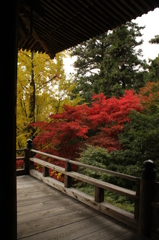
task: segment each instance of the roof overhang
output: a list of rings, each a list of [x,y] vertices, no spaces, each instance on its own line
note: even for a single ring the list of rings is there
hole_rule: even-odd
[[[18,48],[20,48],[34,51],[45,52],[49,54],[52,59],[56,53],[76,45],[90,38],[105,32],[114,28],[154,9],[159,6],[159,0],[145,0],[147,1],[139,0],[89,0],[36,0],[21,0],[19,8],[19,25]]]

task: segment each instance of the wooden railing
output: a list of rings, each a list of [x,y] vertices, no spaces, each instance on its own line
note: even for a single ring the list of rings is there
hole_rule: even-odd
[[[28,174],[26,172],[26,165],[28,161],[28,159],[26,155],[27,155],[28,149],[20,149],[16,150],[16,151],[19,156],[19,152],[21,156],[21,152],[23,155],[22,156],[16,157],[16,162],[23,161],[23,163],[22,168],[18,169],[16,169],[16,174],[17,176],[22,175]]]
[[[27,145],[25,149],[17,149],[16,152],[18,156],[20,152],[21,154],[23,151],[24,155],[23,156],[17,157],[16,158],[16,162],[22,160],[23,162],[23,168],[17,169],[16,171],[16,175],[18,176],[22,175],[29,174],[30,164],[29,159],[31,155],[31,151],[30,151],[32,147],[32,140],[30,139],[27,140]]]
[[[151,180],[147,185],[147,179],[146,181],[136,177],[120,173],[85,164],[75,161],[69,159],[63,158],[42,152],[32,149],[24,149],[24,170],[18,170],[17,175],[29,174],[41,180],[49,185],[74,198],[103,213],[116,219],[136,229],[138,229],[141,235],[148,236],[152,233],[152,228],[154,234],[159,226],[158,212],[159,214],[159,200],[158,196],[159,190],[159,184]],[[81,167],[90,169],[95,171],[99,171],[108,174],[124,179],[132,181],[136,183],[136,191],[134,191],[105,182],[82,174],[71,170],[71,164]],[[119,194],[134,200],[135,205],[134,210],[134,214],[131,213],[119,208],[105,202],[104,201],[104,190],[108,190],[115,193]],[[73,178],[92,185],[94,186],[94,197],[93,197],[78,190],[72,186],[72,180]],[[63,168],[56,165],[40,159],[35,157],[30,156],[36,154],[65,162],[67,167]],[[64,183],[56,180],[49,176],[49,169],[51,169],[64,174]],[[34,163],[36,163],[43,167],[43,173],[39,172],[34,169]],[[145,194],[152,195],[148,192],[153,190],[153,188],[155,193],[152,199],[145,200]],[[151,219],[145,220],[145,214],[150,215],[146,217]],[[152,209],[151,213],[147,211],[149,207]],[[150,227],[150,230],[146,229]],[[145,227],[144,229],[143,224]]]

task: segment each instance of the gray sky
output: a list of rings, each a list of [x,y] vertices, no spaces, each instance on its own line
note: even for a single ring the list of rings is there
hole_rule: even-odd
[[[155,35],[159,35],[159,29],[158,25],[159,21],[159,8],[157,8],[153,11],[151,11],[147,14],[142,15],[142,17],[139,17],[134,20],[139,26],[145,26],[145,29],[141,31],[143,35],[142,38],[144,41],[143,45],[141,47],[143,51],[144,59],[148,60],[149,58],[152,59],[156,58],[158,56],[159,52],[159,44],[150,44],[149,41],[150,39],[154,38]]]

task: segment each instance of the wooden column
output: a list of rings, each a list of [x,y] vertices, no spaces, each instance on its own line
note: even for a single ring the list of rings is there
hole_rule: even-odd
[[[0,195],[1,193],[0,202],[1,209],[0,214],[0,220],[1,224],[0,231],[0,238],[3,239],[11,239],[9,240],[17,239],[17,218],[16,195],[16,90],[17,68],[17,40],[18,18],[18,0],[12,1],[1,1],[1,11],[0,20],[1,24],[0,51],[0,101],[1,115],[0,119],[1,127],[1,134],[0,148],[1,156],[0,154],[1,163],[0,184],[1,182]]]
[[[135,200],[135,204],[134,215],[134,219],[137,220],[139,219],[139,206],[140,208],[139,198],[137,199]],[[136,189],[136,196],[140,197],[138,196],[140,196],[140,179],[138,179]]]
[[[153,161],[149,160],[148,160],[144,162],[144,167],[142,173],[141,183],[140,188],[140,200],[139,219],[139,232],[142,236],[149,237],[151,236],[152,220],[152,208],[151,203],[154,197],[155,190],[156,176],[156,172],[154,168],[154,164]]]
[[[152,231],[158,230],[156,229],[159,228],[159,209],[155,207],[153,207],[152,210]],[[154,187],[154,192],[153,203],[158,203],[159,201],[159,185],[156,181],[156,183]]]

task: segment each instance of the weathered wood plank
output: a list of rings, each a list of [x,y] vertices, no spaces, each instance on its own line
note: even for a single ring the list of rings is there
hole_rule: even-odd
[[[138,235],[136,231],[136,233],[129,231],[117,237],[116,240],[118,239],[119,240],[150,240],[150,238],[148,238],[141,236]]]
[[[67,175],[70,175],[68,176],[73,177],[77,179],[91,184],[100,188],[102,188],[106,190],[110,190],[114,192],[118,193],[127,197],[133,198],[134,199],[138,199],[138,196],[136,196],[136,192],[135,191],[131,191],[131,190],[120,187],[106,182],[104,182],[100,180],[91,178],[92,177],[85,176],[80,174],[76,172],[68,172]]]
[[[22,149],[16,149],[16,152],[22,152],[26,150],[26,148]]]
[[[62,183],[59,183],[60,193],[56,189],[52,189],[52,195],[48,195],[47,192],[51,193],[51,188],[47,185],[29,176],[19,177],[18,176],[17,187],[20,191],[20,197],[18,203],[18,239],[33,240],[41,240],[45,239],[49,240],[56,239],[62,239],[66,240],[77,239],[91,239],[93,240],[98,239],[103,240],[101,239],[113,240],[111,239],[125,240],[123,239],[139,240],[138,236],[133,230],[111,218],[104,215],[95,210],[90,208],[82,203],[79,202],[75,199],[82,200],[83,198],[83,202],[87,201],[94,205],[93,199],[87,195],[78,196],[78,191],[70,194],[74,194],[74,198],[66,197],[62,192],[67,190],[68,192],[71,190],[70,188],[66,189]],[[36,199],[31,192],[33,188],[32,184],[36,183],[40,183],[37,185],[40,190],[40,185],[46,195],[41,198],[40,191],[36,191],[37,195]],[[95,205],[95,209],[99,209],[103,211],[105,206],[107,212],[112,211],[107,203],[104,205],[99,203]],[[25,195],[25,189],[27,192],[27,196],[26,205],[23,206],[19,205],[21,197]],[[26,182],[27,187],[24,187],[23,191],[18,186],[20,184],[20,180],[22,180],[22,185],[20,186],[25,186],[25,179],[28,183]],[[58,185],[52,178],[50,184]],[[50,178],[44,177],[45,181]],[[28,185],[32,186],[30,191]],[[23,203],[26,200],[22,200]],[[29,191],[30,193],[30,199],[29,196]],[[89,198],[84,198],[87,196]],[[59,193],[59,195],[55,193]]]
[[[140,197],[136,196],[136,192],[131,190],[120,187],[106,182],[104,182],[100,180],[96,179],[80,174],[76,172],[67,172],[63,170],[62,169],[62,173],[63,173],[68,176],[75,178],[84,182],[86,182],[100,188],[102,188],[106,190],[110,190],[117,193],[127,197],[129,197],[133,199],[137,199]],[[43,176],[38,173],[37,171],[33,170],[30,171],[30,172],[32,176],[33,176],[43,181]],[[55,169],[57,169],[56,167],[55,165]]]
[[[31,170],[33,171],[30,171],[30,174],[36,177],[42,181],[57,189],[66,194],[91,207],[105,214],[130,226],[136,229],[138,227],[138,223],[135,219],[134,221],[134,215],[128,212],[114,206],[110,204],[104,203],[106,202],[100,203],[95,202],[94,198],[76,189],[72,188],[65,188],[63,183],[59,182],[56,180],[49,177],[43,178],[41,173],[34,171],[36,170]]]
[[[18,185],[17,186],[24,184],[26,187],[28,183],[33,183],[41,185],[42,184],[38,184],[41,183],[35,179],[35,178],[28,175],[25,175],[18,177],[17,180]]]
[[[138,180],[138,178],[134,176],[129,175],[120,173],[118,172],[116,172],[109,170],[97,167],[79,162],[64,158],[49,154],[35,150],[32,149],[31,151],[35,153],[37,153],[45,156],[48,157],[62,161],[72,164],[82,167],[88,168],[93,170],[102,172],[119,177],[129,180],[137,182]],[[41,165],[45,164],[45,162],[39,159],[35,158],[30,158],[31,161],[36,162],[40,164],[41,162]],[[48,166],[52,169],[51,164],[52,166],[51,162]]]
[[[45,202],[49,202],[53,201],[52,202],[56,200],[56,199],[53,199],[52,196],[46,196],[46,194],[43,198],[42,196],[39,201],[39,198],[38,198],[23,200],[19,199],[21,200],[18,199],[17,204],[18,207],[22,207],[34,204],[45,203]],[[67,196],[64,196],[64,198],[67,198]],[[58,199],[59,197],[56,198]]]
[[[64,168],[58,166],[48,162],[46,162],[42,160],[35,158],[30,158],[30,161],[37,163],[45,167],[49,168],[53,170],[56,170],[57,171],[65,174],[66,173]]]
[[[59,205],[64,206],[68,204],[72,204],[76,202],[73,201],[73,199],[66,198],[65,195],[61,200],[59,197],[54,199],[53,195],[52,198],[53,199],[48,199],[48,201],[45,199],[43,199],[47,201],[43,201],[45,202],[39,200],[39,202],[34,202],[28,205],[18,206],[17,214],[19,215],[20,214],[31,213],[35,211],[40,211],[46,209],[52,208],[58,204],[61,204]]]
[[[98,238],[96,239],[100,239],[99,235],[101,231],[105,230],[105,232],[109,231],[109,228],[112,227],[112,233],[113,237],[128,231],[127,229],[123,228],[120,225],[120,231],[118,231],[115,235],[114,231],[114,227],[119,227],[110,219],[103,218],[105,217],[101,215],[98,216],[94,216],[92,217],[79,222],[75,222],[68,225],[57,228],[52,229],[46,232],[43,232],[39,235],[30,236],[30,237],[25,239],[35,240],[50,239],[63,239],[67,240],[76,239],[83,239],[83,237],[90,240],[90,238],[94,240],[94,236],[97,232]],[[108,239],[109,240],[109,238],[107,238],[107,235],[104,235],[104,239]],[[89,236],[89,238],[85,237]]]
[[[101,229],[97,230],[99,231],[94,231],[90,233],[87,233],[81,237],[77,238],[80,240],[91,240],[89,239],[98,240],[109,240],[114,239],[119,240],[123,240],[122,236],[128,233],[129,233],[129,238],[126,239],[129,240],[135,240],[137,239],[133,237],[137,235],[129,229],[126,229],[125,226],[113,224]]]
[[[18,225],[18,238],[31,235],[31,234],[35,234],[41,232],[54,228],[56,228],[60,227],[64,225],[67,225],[74,222],[82,221],[86,218],[89,218],[97,215],[97,213],[93,212],[89,209],[79,208],[81,209],[74,209],[74,210],[70,212],[71,211],[62,214],[56,215],[52,214],[51,218],[46,216],[45,220],[43,219],[38,219],[34,221],[28,222],[23,223]]]
[[[40,210],[35,208],[34,207],[33,212],[27,212],[23,214],[19,214],[18,217],[18,224],[20,224],[24,222],[27,223],[27,222],[36,221],[38,219],[43,219],[48,218],[54,216],[60,215],[71,212],[74,207],[79,210],[82,208],[84,209],[84,206],[80,204],[77,204],[77,202],[69,204],[58,204],[57,200],[56,202],[56,206],[53,201],[49,203],[51,204],[46,206],[48,207],[44,209],[42,207]]]
[[[60,195],[61,194],[56,191],[53,190],[55,189],[46,189],[42,191],[29,192],[18,194],[18,195],[17,199],[23,201],[24,199],[24,201],[31,198],[33,199],[34,198],[40,198],[38,199],[42,198],[42,197],[47,195],[48,196],[52,196],[54,193],[54,197],[55,196],[59,197]]]
[[[19,189],[23,189],[33,187],[35,188],[37,186],[41,186],[40,182],[38,182],[35,178],[28,175],[24,175],[22,176],[18,176],[17,179],[17,190]]]
[[[16,161],[20,160],[24,160],[26,158],[23,156],[21,157],[16,157]]]
[[[49,190],[51,189],[52,191],[55,190],[48,185],[44,186],[46,185],[42,186],[44,185],[35,185],[34,187],[20,188],[17,189],[18,196],[16,197],[18,197],[22,194],[24,194],[29,193],[42,191]],[[57,189],[56,192],[58,192]]]

